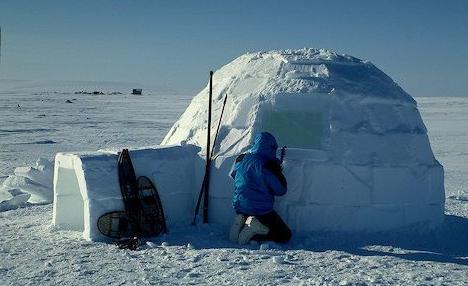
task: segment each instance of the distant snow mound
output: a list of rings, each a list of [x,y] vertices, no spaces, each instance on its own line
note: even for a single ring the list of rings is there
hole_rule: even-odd
[[[323,49],[301,49],[252,53],[240,56],[214,73],[213,84],[213,111],[211,135],[213,139],[225,94],[228,98],[217,142],[213,148],[218,157],[212,177],[212,190],[210,194],[215,203],[209,203],[214,221],[230,220],[229,215],[225,209],[230,207],[232,184],[227,174],[234,157],[247,151],[257,132],[268,131],[275,135],[280,145],[285,145],[289,148],[285,159],[285,173],[288,180],[289,193],[278,202],[277,207],[295,231],[324,230],[386,229],[400,227],[415,223],[428,222],[438,223],[443,219],[444,201],[443,168],[435,158],[431,149],[426,128],[418,111],[416,101],[388,76],[371,63],[348,55],[340,55],[332,51]],[[196,95],[186,110],[164,138],[162,145],[176,144],[185,142],[206,148],[208,86]]]
[[[9,176],[0,187],[0,211],[12,209],[28,204],[40,204],[51,203],[53,200],[53,189],[52,185],[53,169],[53,164],[47,159],[39,158],[34,166],[22,167],[17,167],[14,172],[14,175]]]

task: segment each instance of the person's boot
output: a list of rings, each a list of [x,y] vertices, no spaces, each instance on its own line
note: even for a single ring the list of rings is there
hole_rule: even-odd
[[[242,245],[246,244],[256,235],[267,235],[269,231],[269,228],[261,223],[257,218],[253,216],[249,216],[246,220],[244,226],[239,234],[238,239],[238,243]]]
[[[238,241],[238,237],[240,232],[244,226],[247,216],[246,216],[242,214],[237,214],[234,218],[230,231],[229,236],[230,241],[237,243]]]

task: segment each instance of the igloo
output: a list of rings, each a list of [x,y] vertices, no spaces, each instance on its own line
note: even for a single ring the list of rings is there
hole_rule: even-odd
[[[233,184],[228,174],[236,155],[247,152],[256,132],[268,131],[275,135],[280,145],[287,146],[284,169],[289,189],[287,195],[277,200],[276,208],[294,231],[303,232],[320,230],[339,231],[367,230],[372,231],[395,229],[417,224],[436,225],[443,220],[445,200],[443,178],[443,168],[435,158],[431,149],[426,128],[418,111],[416,101],[388,76],[368,61],[322,49],[303,49],[243,54],[214,73],[213,86],[213,122],[219,122],[224,95],[228,95],[225,113],[214,150],[215,156],[211,178],[209,222],[229,224],[233,215],[231,204]],[[162,145],[184,142],[204,147],[206,143],[208,86],[197,95],[163,140]],[[212,139],[216,130],[211,129]],[[204,176],[199,169],[199,177]]]
[[[414,99],[403,90],[389,77],[369,62],[326,50],[304,49],[253,53],[240,56],[214,73],[213,84],[213,109],[211,139],[215,136],[225,94],[228,98],[215,147],[211,171],[208,222],[228,227],[235,215],[231,205],[233,186],[229,173],[236,156],[247,151],[257,131],[270,131],[287,149],[284,164],[284,172],[288,182],[288,193],[276,201],[275,208],[296,233],[315,231],[371,231],[390,230],[414,225],[435,226],[443,220],[445,198],[442,167],[433,155],[425,127]],[[138,149],[131,148],[130,154],[137,174],[149,177],[158,188],[169,229],[190,224],[203,177],[208,113],[208,86],[191,100],[187,109],[169,131],[160,146]],[[96,227],[97,219],[106,212],[124,209],[117,176],[117,149],[104,151],[59,153],[55,157],[53,225],[58,228],[82,231],[86,240],[105,240]]]

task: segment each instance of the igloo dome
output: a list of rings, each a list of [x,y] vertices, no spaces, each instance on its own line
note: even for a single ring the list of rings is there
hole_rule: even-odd
[[[420,223],[435,225],[443,219],[445,197],[443,181],[443,168],[435,158],[431,149],[426,128],[418,111],[416,101],[389,77],[370,62],[322,49],[303,49],[252,53],[242,55],[213,74],[213,121],[211,133],[213,139],[225,94],[228,98],[215,149],[216,157],[211,182],[210,201],[210,221],[228,223],[233,213],[229,212],[233,186],[228,174],[234,158],[248,149],[256,133],[262,131],[270,131],[277,139],[279,144],[287,146],[284,168],[289,187],[288,194],[277,200],[276,208],[294,231],[330,230],[387,230]],[[208,86],[192,99],[187,109],[165,137],[163,145],[185,142],[201,146],[203,152],[206,145]]]

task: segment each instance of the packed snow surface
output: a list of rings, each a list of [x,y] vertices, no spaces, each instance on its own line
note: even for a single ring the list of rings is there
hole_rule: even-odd
[[[212,225],[172,229],[168,235],[144,243],[137,252],[120,250],[112,244],[91,243],[81,239],[81,233],[73,231],[57,231],[51,227],[52,205],[21,208],[0,213],[0,269],[2,285],[147,285],[201,284],[272,285],[279,284],[316,285],[466,285],[468,281],[468,176],[467,128],[468,98],[416,98],[427,128],[435,155],[445,167],[446,207],[443,225],[428,232],[414,230],[368,234],[316,232],[307,237],[297,236],[287,245],[252,245],[242,248],[230,243],[224,230]],[[75,95],[54,92],[54,87],[40,86],[40,94],[25,89],[20,92],[1,91],[0,96],[0,119],[2,123],[0,159],[1,175],[8,176],[13,174],[16,166],[36,166],[37,158],[45,158],[51,161],[57,151],[92,150],[124,146],[145,146],[157,144],[190,101],[191,95],[173,96],[162,94],[150,94],[142,96],[118,95]],[[56,144],[21,144],[52,139]],[[29,130],[35,128],[36,132],[7,132],[13,130]],[[72,105],[65,102],[77,98]]]

